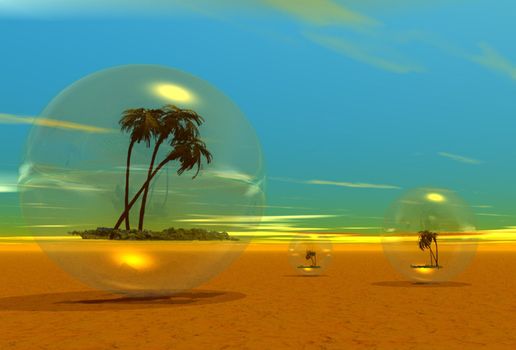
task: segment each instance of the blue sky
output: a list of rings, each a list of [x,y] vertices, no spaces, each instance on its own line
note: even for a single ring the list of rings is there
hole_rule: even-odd
[[[509,1],[346,1],[270,0],[242,2],[230,1],[213,2],[159,1],[75,1],[72,5],[62,1],[0,0],[0,78],[0,144],[2,148],[0,179],[4,183],[0,198],[4,206],[4,220],[12,227],[23,226],[16,211],[17,197],[10,184],[16,176],[29,126],[13,122],[5,116],[36,116],[59,91],[80,78],[98,70],[123,64],[150,63],[174,67],[205,79],[220,88],[242,109],[256,130],[263,147],[268,177],[266,215],[298,215],[300,219],[291,221],[292,227],[321,227],[325,231],[378,233],[386,207],[406,189],[421,186],[444,187],[456,191],[471,205],[480,229],[503,229],[516,224],[516,188],[513,181],[516,164],[516,103],[516,48],[514,44],[516,5]],[[332,215],[328,217],[302,218],[308,215]]]

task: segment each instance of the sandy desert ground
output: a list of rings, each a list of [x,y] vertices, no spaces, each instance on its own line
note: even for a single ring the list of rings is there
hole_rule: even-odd
[[[297,277],[287,261],[286,246],[252,244],[232,266],[210,282],[193,291],[169,299],[147,300],[133,300],[93,290],[72,279],[51,262],[36,245],[0,246],[0,349],[317,349],[477,349],[516,349],[516,246],[504,245],[481,246],[471,267],[452,282],[436,285],[417,285],[405,282],[394,272],[384,257],[380,246],[343,245],[336,247],[332,264],[323,277]]]

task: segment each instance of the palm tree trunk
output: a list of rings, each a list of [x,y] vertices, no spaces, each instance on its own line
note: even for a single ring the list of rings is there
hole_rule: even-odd
[[[436,249],[436,256],[435,261],[436,259],[436,265],[439,270],[439,254],[437,241],[435,238],[434,241]]]
[[[149,184],[154,177],[161,169],[161,168],[169,162],[169,159],[165,159],[154,169],[151,175],[142,186],[129,203],[127,209],[124,210],[124,211],[119,218],[114,227],[114,229],[119,229],[119,228],[121,224],[125,219],[128,216],[129,212],[138,199],[139,197],[143,192],[145,188],[145,186]]]
[[[436,258],[434,253],[431,247],[429,247],[430,252],[431,256],[431,266],[435,266],[433,265],[434,263],[435,260],[436,262]]]
[[[139,218],[138,230],[141,231],[143,230],[144,219],[145,213],[146,204],[149,188],[149,183],[151,182],[147,181],[145,186],[143,195],[141,203]],[[159,137],[161,138],[156,142],[152,156],[151,161],[148,172],[147,178],[148,180],[151,175],[153,170],[154,164],[159,148],[163,141],[163,138]]]
[[[168,200],[169,192],[169,167],[167,167],[166,170],[166,182],[165,197],[162,204],[162,208],[164,208]]]
[[[124,210],[126,211],[128,210],[129,196],[129,185],[130,171],[130,167],[132,151],[135,142],[133,139],[130,143],[128,150],[126,166],[125,191],[124,206]],[[126,230],[130,231],[130,226],[129,215],[127,215],[125,219],[125,226]]]

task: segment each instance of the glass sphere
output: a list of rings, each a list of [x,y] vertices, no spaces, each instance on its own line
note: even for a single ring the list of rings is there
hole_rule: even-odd
[[[311,237],[300,237],[295,239],[290,243],[288,251],[290,265],[293,267],[297,274],[304,275],[320,275],[325,273],[327,268],[331,261],[332,257],[332,245],[329,240],[319,237],[309,238]]]
[[[151,65],[126,65],[94,73],[72,84],[55,97],[44,110],[32,129],[27,142],[25,159],[20,172],[21,205],[26,219],[43,250],[64,269],[87,284],[105,290],[138,295],[169,294],[192,288],[208,280],[224,269],[244,249],[254,225],[260,222],[264,201],[264,185],[265,173],[260,143],[254,130],[244,115],[232,101],[214,86],[190,74],[167,67]],[[212,156],[211,164],[201,153],[200,170],[196,178],[197,165],[181,174],[181,158],[167,157],[180,146],[173,143],[181,134],[170,133],[160,144],[159,133],[150,134],[148,141],[144,138],[146,127],[156,129],[149,113],[178,107],[182,114],[192,110],[204,119],[198,128],[199,136]],[[162,231],[174,227],[176,240],[140,240],[84,239],[69,232],[114,227],[125,211],[126,170],[129,169],[128,202],[136,198],[128,217],[134,236],[141,220],[143,230]],[[135,128],[121,131],[120,119],[130,108],[148,121]],[[156,155],[152,171],[158,170],[150,180],[142,217],[144,190],[154,150]],[[230,234],[216,240],[207,231]],[[127,227],[124,218],[118,227],[124,231]],[[188,236],[195,228],[198,236]]]
[[[406,278],[415,282],[442,282],[450,280],[466,268],[474,256],[476,249],[476,240],[473,216],[465,202],[461,200],[455,192],[443,189],[427,188],[417,188],[407,192],[393,203],[386,213],[382,241],[384,253],[394,268]]]

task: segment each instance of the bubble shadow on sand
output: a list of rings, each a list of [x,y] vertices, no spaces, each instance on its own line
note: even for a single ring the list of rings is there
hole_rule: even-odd
[[[95,311],[118,310],[127,310],[157,308],[164,308],[201,305],[221,303],[242,299],[246,297],[244,293],[223,291],[201,290],[192,290],[165,297],[144,297],[136,298],[124,296],[98,291],[89,291],[58,293],[41,294],[0,298],[0,310],[19,311]]]
[[[414,288],[449,288],[464,287],[468,287],[472,285],[468,283],[458,282],[451,282],[429,283],[416,282],[404,281],[383,281],[381,282],[370,283],[375,286],[388,287]]]
[[[291,275],[284,275],[284,277],[289,277],[306,278],[316,278],[329,277],[326,275],[297,275],[293,274]]]

